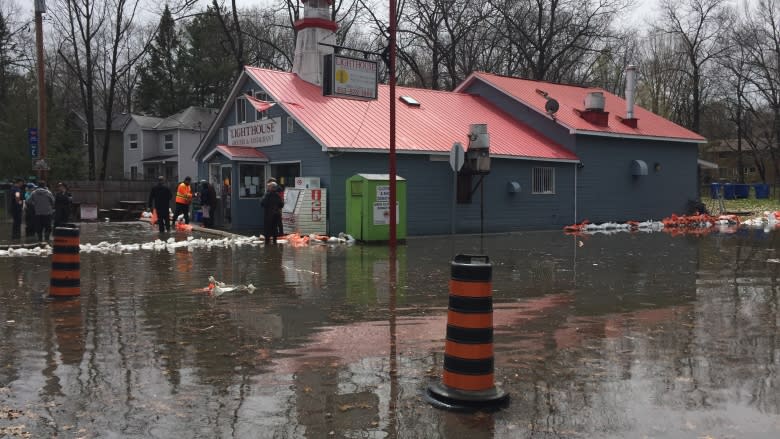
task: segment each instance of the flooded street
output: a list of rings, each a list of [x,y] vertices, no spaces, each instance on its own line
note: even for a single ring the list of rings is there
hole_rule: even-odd
[[[780,256],[777,252],[780,234],[743,230],[700,237],[653,232],[572,237],[558,231],[475,237],[413,238],[397,249],[396,292],[391,289],[387,247],[355,245],[207,247],[81,254],[81,299],[54,302],[47,299],[51,257],[23,256],[0,258],[0,437],[119,438],[629,438],[777,438],[780,434],[780,331]],[[496,382],[511,395],[509,407],[494,413],[452,413],[433,408],[421,396],[428,384],[441,380],[451,258],[458,253],[480,253],[481,246],[493,263]],[[82,225],[81,243],[148,243],[159,237],[146,223],[100,223]],[[254,293],[235,290],[215,298],[203,291],[210,275],[230,285],[255,285]],[[10,237],[10,228],[3,224],[0,233]]]

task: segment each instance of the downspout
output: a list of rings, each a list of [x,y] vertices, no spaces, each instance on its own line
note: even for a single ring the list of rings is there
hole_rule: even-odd
[[[578,222],[577,205],[577,198],[578,192],[577,194],[578,178],[578,171],[579,163],[574,163],[574,220],[572,224],[577,224]]]

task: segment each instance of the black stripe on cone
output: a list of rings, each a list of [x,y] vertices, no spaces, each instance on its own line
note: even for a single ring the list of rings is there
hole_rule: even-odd
[[[452,385],[456,385],[463,388],[456,388],[440,383],[432,383],[423,394],[424,399],[437,408],[459,411],[494,410],[508,405],[509,395],[494,384],[484,390],[464,390],[469,387],[462,378],[453,377],[471,376],[478,380],[492,381],[494,376],[494,358],[468,359],[460,358],[445,352],[444,359],[445,381]],[[492,279],[492,265],[488,257],[483,255],[457,255],[451,262],[451,281],[473,282],[477,285],[490,283]],[[448,341],[463,344],[493,344],[493,325],[482,328],[465,328],[452,325],[448,320],[446,336]],[[450,290],[448,310],[464,314],[493,313],[492,297],[467,297],[455,295]]]

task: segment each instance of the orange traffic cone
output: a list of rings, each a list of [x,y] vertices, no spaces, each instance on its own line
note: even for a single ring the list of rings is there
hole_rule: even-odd
[[[435,407],[453,410],[474,410],[494,408],[508,404],[509,395],[495,386],[494,379],[492,286],[492,265],[487,256],[471,255],[456,255],[451,264],[451,278],[449,284],[449,304],[442,384],[435,383],[429,386],[424,398]]]
[[[79,236],[80,232],[78,227],[73,224],[66,224],[55,228],[53,234],[54,240],[53,244],[52,265],[50,280],[50,297],[55,298],[72,298],[80,296],[80,245]]]

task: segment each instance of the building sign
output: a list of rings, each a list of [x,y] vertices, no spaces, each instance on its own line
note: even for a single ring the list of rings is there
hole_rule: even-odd
[[[349,57],[333,54],[325,55],[325,63],[323,83],[323,94],[328,95],[355,99],[370,100],[377,99],[378,69],[377,61]]]
[[[228,134],[227,145],[234,146],[263,147],[281,144],[281,117],[257,121],[230,126],[227,128]]]

